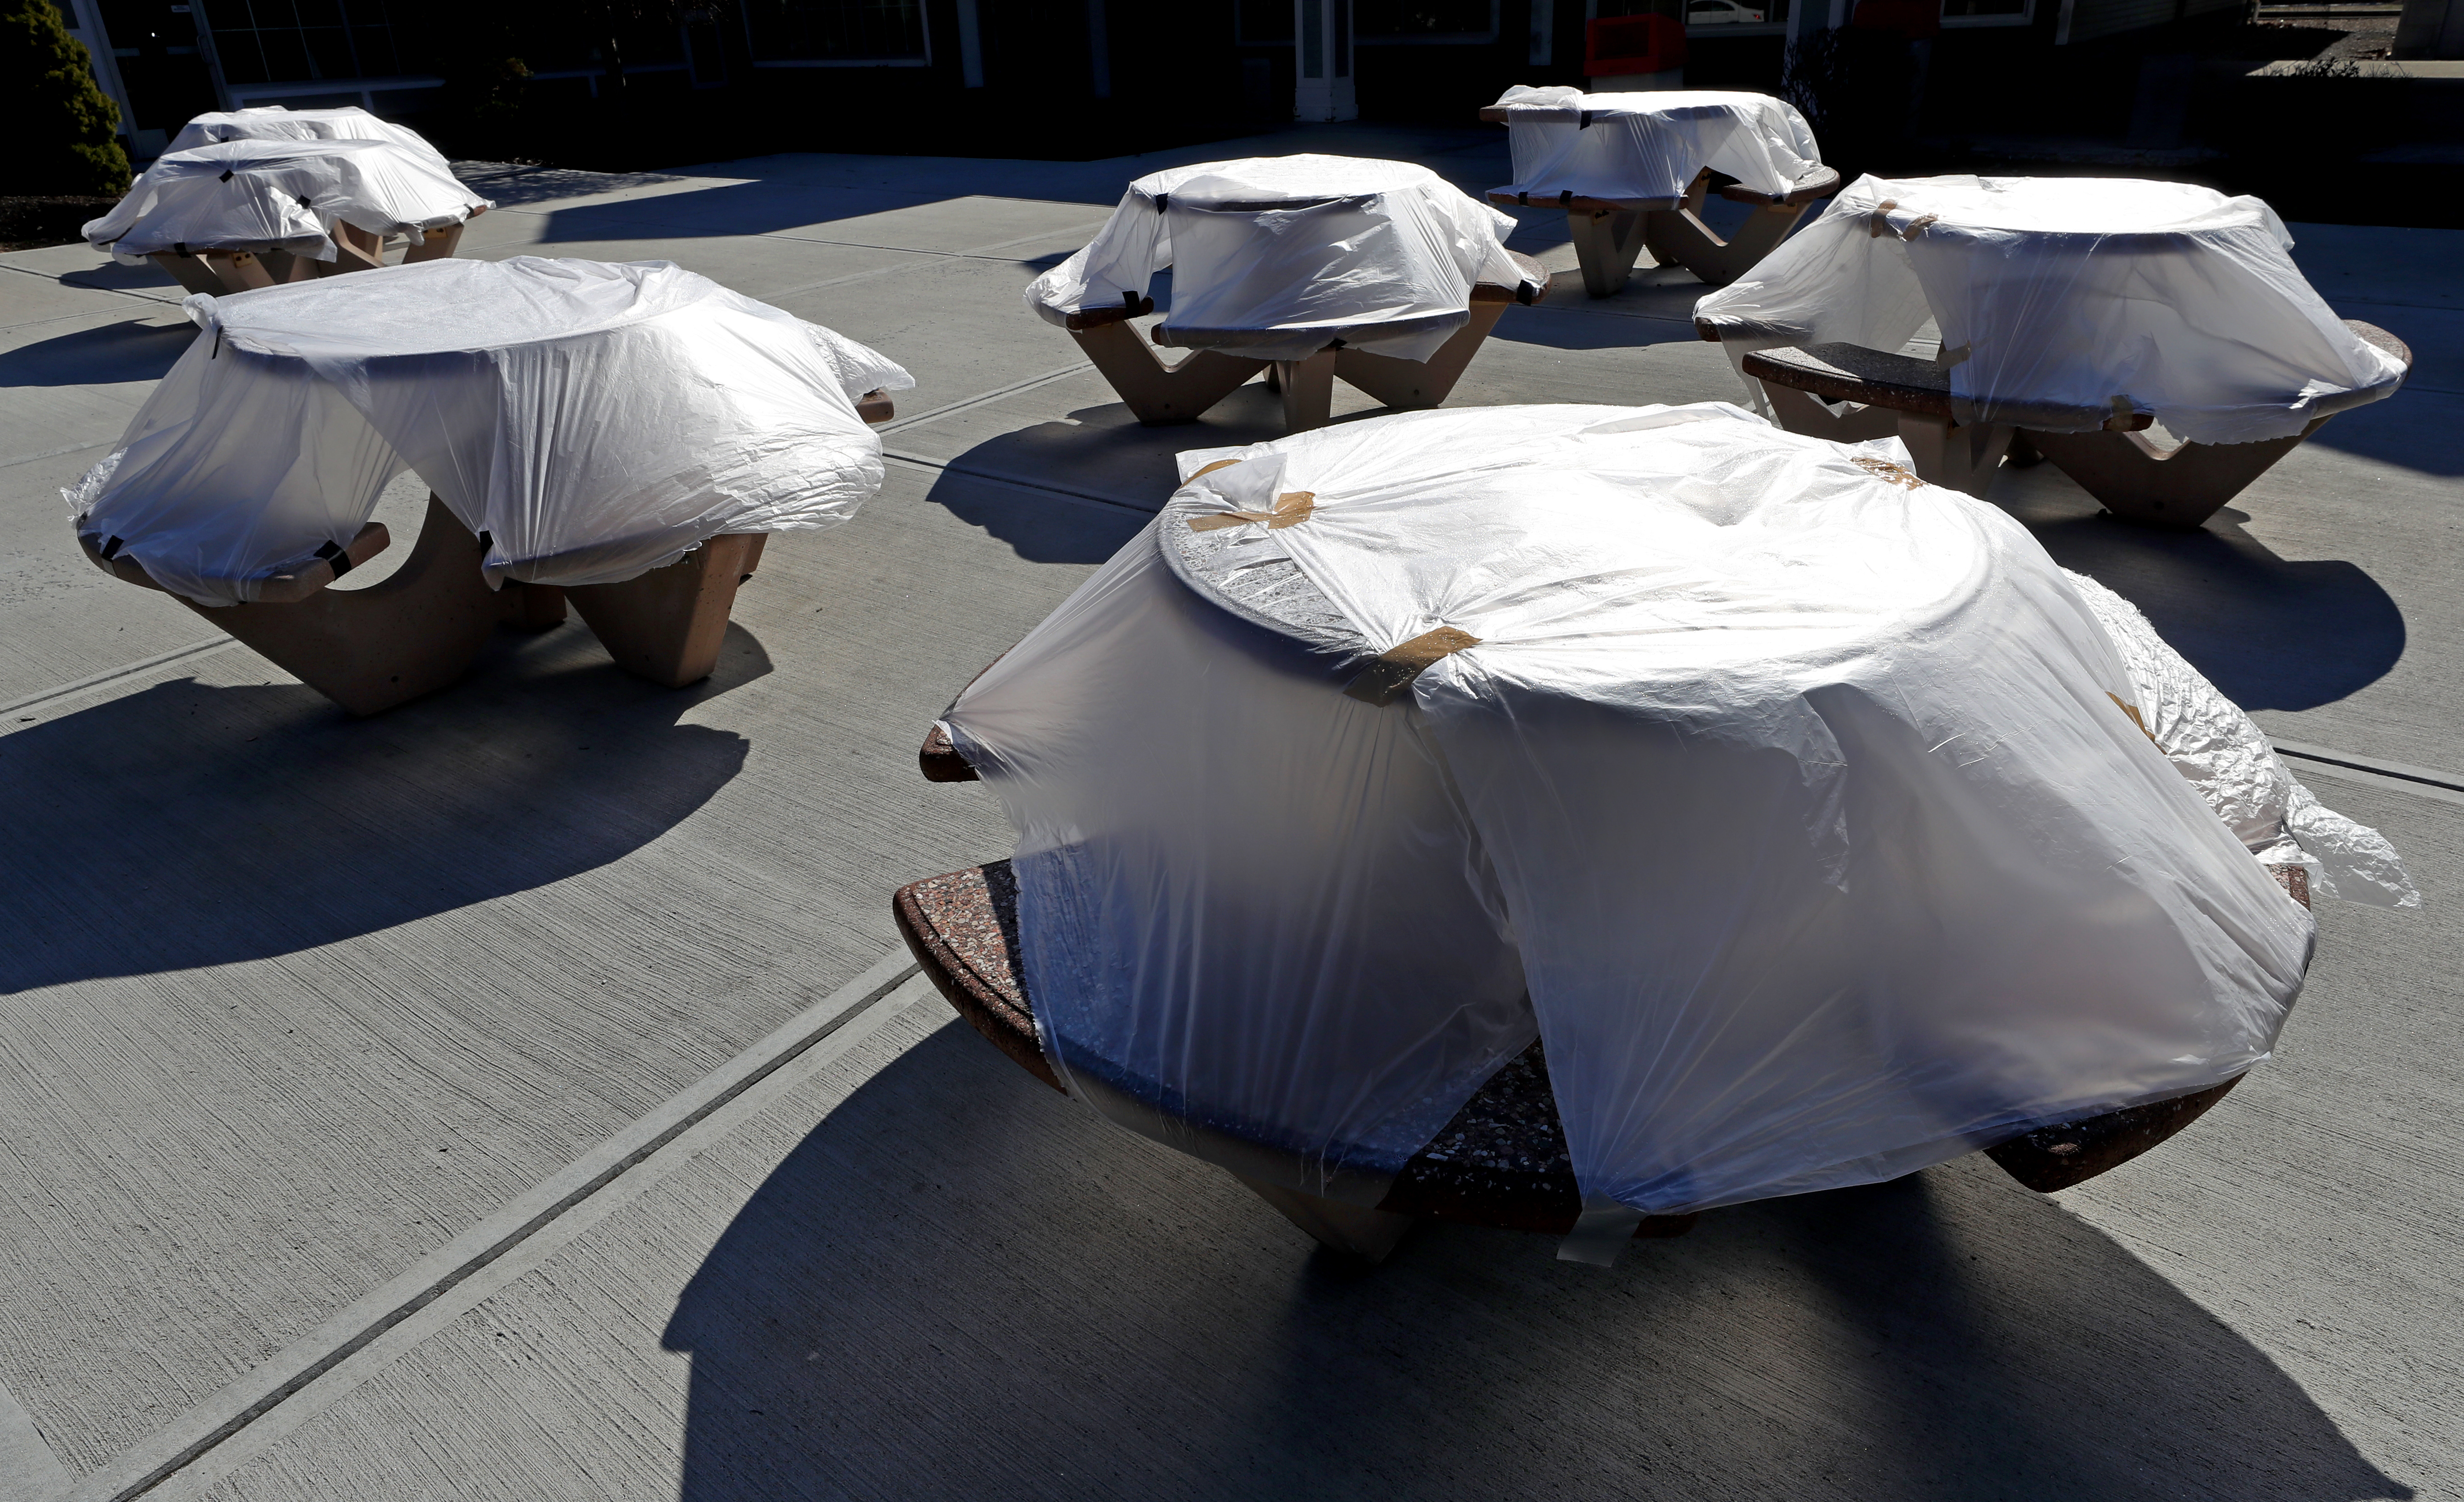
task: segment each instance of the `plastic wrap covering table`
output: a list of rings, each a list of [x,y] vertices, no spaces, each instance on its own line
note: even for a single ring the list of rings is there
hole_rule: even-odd
[[[386,235],[407,236],[407,260],[419,261],[452,255],[466,221],[493,206],[457,181],[432,150],[414,150],[385,139],[236,139],[166,154],[146,168],[113,210],[82,227],[87,242],[129,264],[152,259],[191,293],[222,294],[377,267]]]
[[[1867,177],[1841,192],[1826,211],[1745,278],[1697,302],[1697,329],[1724,345],[1753,396],[1791,429],[1849,441],[1901,431],[1927,479],[1981,495],[2006,453],[2050,458],[2120,518],[2194,528],[2336,412],[2393,395],[2409,368],[2409,350],[2383,330],[2336,317],[2286,254],[2292,240],[2265,203],[2189,185],[2127,180],[1942,178],[1892,181]],[[1930,362],[1898,352],[1931,324],[1942,352]]]
[[[1024,301],[1039,317],[1067,330],[1143,424],[1190,422],[1263,370],[1281,394],[1287,427],[1298,431],[1328,422],[1333,380],[1341,379],[1397,409],[1436,407],[1443,401],[1507,305],[1545,298],[1551,279],[1534,262],[1504,249],[1514,221],[1482,206],[1426,169],[1412,164],[1316,154],[1203,164],[1136,179],[1093,242],[1027,286]],[[1152,344],[1196,351],[1167,367],[1129,321],[1155,310],[1149,284],[1167,268],[1173,274],[1172,311],[1149,332]]]
[[[116,449],[68,494],[81,544],[97,563],[129,582],[165,589],[354,713],[371,714],[458,678],[499,620],[537,630],[561,623],[568,599],[627,670],[676,686],[711,672],[737,585],[752,574],[766,533],[831,526],[849,518],[881,483],[880,442],[865,424],[891,416],[890,391],[913,386],[905,371],[876,352],[662,261],[625,265],[519,257],[499,263],[442,260],[368,272],[355,288],[319,281],[185,303],[201,333],[138,414]],[[432,491],[417,548],[396,574],[366,588],[327,587],[389,541],[371,515],[384,489],[407,468]]]
[[[1013,861],[916,885],[896,899],[902,929],[959,1008],[1026,1066],[1124,1125],[1232,1170],[1329,1243],[1372,1254],[1423,1214],[1566,1231],[1572,1255],[1715,1205],[1891,1177],[1982,1147],[2035,1184],[2116,1163],[2184,1123],[2271,1049],[2312,944],[2289,866],[2394,902],[2409,892],[2386,843],[2299,796],[2261,739],[2122,603],[2063,572],[2009,519],[1867,453],[1783,432],[1733,407],[1533,408],[1396,415],[1243,450],[1182,454],[1184,484],[1153,525],[957,699],[921,756],[928,778],[987,781],[1021,832]],[[2170,764],[2145,723],[2182,740]]]
[[[1602,298],[1620,291],[1646,247],[1659,263],[1681,265],[1707,283],[1723,286],[1748,272],[1781,241],[1812,203],[1837,188],[1839,174],[1821,164],[1812,131],[1793,105],[1754,93],[1702,91],[1590,94],[1565,86],[1517,87],[1481,112],[1481,119],[1507,125],[1515,182],[1491,191],[1490,201],[1510,207],[1563,207],[1589,295]],[[1733,238],[1723,239],[1699,217],[1715,172],[1735,180],[1717,189],[1724,198],[1754,207]]]
[[[404,125],[383,120],[357,106],[297,109],[275,105],[210,112],[193,117],[170,142],[165,154],[174,154],[206,145],[239,140],[292,141],[383,141],[430,160],[437,168],[451,174],[448,160],[419,133]]]

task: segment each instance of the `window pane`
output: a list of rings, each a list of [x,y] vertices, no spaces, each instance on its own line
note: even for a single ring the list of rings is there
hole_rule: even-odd
[[[757,0],[747,8],[755,57],[763,60],[921,60],[926,55],[922,0]]]
[[[1452,34],[1485,34],[1495,30],[1494,0],[1356,0],[1355,28],[1361,37],[1401,37]]]

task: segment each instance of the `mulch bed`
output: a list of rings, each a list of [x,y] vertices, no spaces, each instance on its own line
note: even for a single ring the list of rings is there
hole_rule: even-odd
[[[106,196],[0,196],[0,252],[75,243],[84,223],[108,211],[119,200]]]

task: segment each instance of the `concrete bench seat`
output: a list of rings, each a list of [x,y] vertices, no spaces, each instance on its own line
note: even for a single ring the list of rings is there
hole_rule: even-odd
[[[1266,361],[1204,347],[1167,366],[1130,322],[1154,311],[1152,298],[1069,313],[1063,325],[1142,424],[1155,426],[1191,422],[1264,370],[1270,389],[1280,392],[1287,431],[1300,431],[1323,426],[1330,420],[1333,380],[1344,380],[1391,409],[1417,409],[1441,406],[1507,306],[1540,301],[1550,290],[1550,275],[1519,253],[1512,259],[1527,280],[1515,287],[1475,285],[1468,298],[1470,319],[1424,362],[1411,362],[1350,349],[1338,339],[1306,360]]]
[[[1761,384],[1778,422],[1788,430],[1848,443],[1896,434],[1907,445],[1919,478],[1982,497],[2006,454],[2021,465],[2048,458],[2120,519],[2183,531],[2199,527],[2274,464],[2327,422],[2333,411],[2317,416],[2298,434],[2252,443],[2159,446],[2143,435],[2153,424],[2148,413],[2050,405],[2025,410],[2034,422],[1958,425],[1953,416],[1948,365],[1854,344],[1828,343],[1761,349],[1745,355],[1742,371]],[[2411,353],[2402,341],[2372,324],[2347,320],[2353,334],[2410,365]],[[1717,331],[1702,327],[1705,338],[1717,341]]]

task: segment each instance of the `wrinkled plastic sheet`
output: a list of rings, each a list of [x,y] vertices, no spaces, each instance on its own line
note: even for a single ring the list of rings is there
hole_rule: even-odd
[[[1298,155],[1205,164],[1159,172],[1134,180],[1096,239],[1027,286],[1026,306],[1057,326],[1079,312],[1136,305],[1158,272],[1172,271],[1171,307],[1152,337],[1162,345],[1217,349],[1263,360],[1303,360],[1336,341],[1365,352],[1421,362],[1468,321],[1469,291],[1478,284],[1519,289],[1526,280],[1502,243],[1517,225],[1416,164],[1322,155]]]
[[[446,259],[185,302],[200,335],[143,407],[113,453],[67,494],[79,532],[134,559],[163,586],[209,606],[253,600],[260,580],[305,565],[322,544],[346,545],[368,519],[385,485],[407,467],[469,527],[487,538],[486,576],[569,586],[617,582],[671,561],[718,533],[819,529],[847,519],[879,489],[882,449],[853,407],[864,392],[912,387],[908,373],[876,352],[663,261],[618,264],[521,257],[497,262]]]
[[[1508,108],[1507,126],[1514,182],[1493,191],[1535,204],[1566,195],[1670,207],[1705,168],[1727,174],[1750,190],[1780,198],[1825,175],[1813,131],[1794,106],[1762,94],[1722,91],[1669,91],[1595,94],[1565,86],[1508,88],[1496,103]]]
[[[239,139],[164,155],[145,170],[112,211],[84,225],[81,235],[93,246],[131,264],[158,252],[213,250],[281,251],[322,262],[336,259],[332,227],[341,222],[377,235],[410,233],[460,224],[492,204],[460,184],[437,158],[382,140],[283,140]]]
[[[165,154],[175,154],[205,145],[238,140],[372,140],[385,142],[431,161],[440,170],[451,171],[449,163],[423,136],[408,127],[382,120],[358,106],[294,110],[276,105],[210,112],[193,117],[169,144]]]
[[[1695,318],[1718,330],[1731,359],[1775,344],[1847,342],[1896,351],[1930,320],[1938,328],[1958,423],[2003,423],[2055,432],[2092,431],[2119,413],[2145,412],[2175,438],[2220,445],[2293,436],[2319,418],[2392,394],[2405,377],[2402,363],[2356,337],[2308,284],[2289,255],[2290,234],[2264,202],[2186,184],[2107,179],[1959,178],[1860,179],[1744,276],[1698,301]]]
[[[2213,747],[2189,736],[2175,765],[2135,719],[2255,735],[2147,631],[2116,639],[2129,607],[2081,588],[2007,515],[1907,475],[1895,442],[1851,448],[1780,431],[1732,406],[1669,409],[1537,407],[1402,414],[1179,459],[1185,482],[1157,519],[958,697],[944,722],[1017,827],[1023,960],[1045,1054],[1073,1091],[1117,1122],[1259,1179],[1367,1204],[1491,1072],[1539,1035],[1585,1202],[1617,1214],[1667,1213],[1890,1178],[2048,1123],[2207,1089],[2267,1058],[2306,967],[2314,928],[2251,850],[2280,838],[2293,798],[2194,782]],[[1391,704],[1347,691],[1412,643],[1427,664]],[[1442,628],[1477,645],[1425,651]]]

